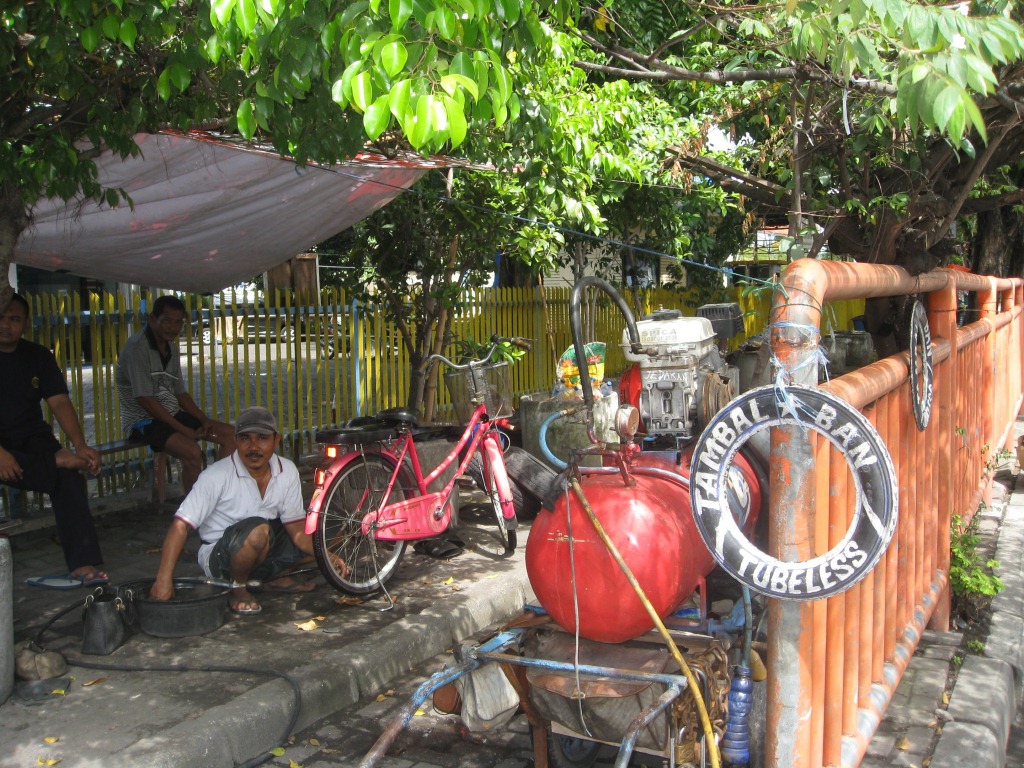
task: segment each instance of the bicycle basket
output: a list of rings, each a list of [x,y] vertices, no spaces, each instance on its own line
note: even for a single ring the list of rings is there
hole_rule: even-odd
[[[444,375],[445,383],[451,398],[457,420],[461,423],[468,423],[479,399],[483,400],[487,413],[491,419],[510,417],[513,412],[512,392],[509,362],[502,361],[462,371],[450,371]]]

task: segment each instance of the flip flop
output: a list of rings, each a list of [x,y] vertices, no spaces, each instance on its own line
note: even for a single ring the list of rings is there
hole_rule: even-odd
[[[78,588],[83,586],[83,579],[73,576],[67,573],[44,576],[31,577],[26,580],[26,584],[50,589],[63,590],[69,590]]]
[[[262,610],[262,606],[251,599],[247,600],[241,600],[240,603],[246,603],[255,604],[255,607],[240,608],[236,605],[229,604],[228,610],[233,614],[239,616],[250,616],[260,614]]]
[[[262,589],[264,592],[293,593],[305,593],[313,591],[316,586],[312,581],[296,581],[286,586],[278,585],[274,585],[268,582],[262,583]]]
[[[440,559],[450,559],[462,554],[465,548],[465,544],[461,540],[453,538],[454,539],[429,539],[416,542],[413,547],[416,552]]]
[[[72,578],[80,578],[83,586],[89,587],[90,586],[105,585],[109,583],[109,578],[101,571],[97,569],[83,574],[79,577],[72,576]]]

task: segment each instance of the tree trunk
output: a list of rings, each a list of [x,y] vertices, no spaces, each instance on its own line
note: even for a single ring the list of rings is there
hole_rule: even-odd
[[[982,212],[977,213],[977,229],[972,245],[971,267],[973,272],[982,275],[1002,275],[1007,256],[1008,238],[1003,213],[1003,208]]]
[[[0,311],[5,311],[13,292],[8,278],[9,266],[13,260],[15,245],[21,233],[28,226],[28,216],[23,202],[16,186],[8,182],[0,186]]]

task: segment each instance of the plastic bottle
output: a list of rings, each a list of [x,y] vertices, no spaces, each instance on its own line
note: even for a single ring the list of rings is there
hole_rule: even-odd
[[[748,766],[750,758],[749,716],[752,706],[752,696],[753,684],[750,667],[738,666],[732,679],[728,696],[729,718],[721,744],[721,756],[727,765],[737,767]]]

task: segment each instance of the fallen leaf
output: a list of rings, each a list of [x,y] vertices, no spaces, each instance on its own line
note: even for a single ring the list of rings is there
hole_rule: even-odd
[[[421,709],[417,709],[414,714],[415,717],[423,716],[427,713],[425,711]]]
[[[933,719],[933,720],[929,721],[928,726],[930,728],[934,728],[938,726],[938,721]]]
[[[393,689],[387,689],[389,690],[385,691],[385,695],[390,697],[395,695],[396,691]]]
[[[927,756],[929,757],[925,757],[922,761],[922,764],[923,768],[928,768],[929,765],[930,767],[932,760],[932,756]]]
[[[289,762],[289,768],[302,768],[302,766],[294,760],[290,759]]]
[[[37,764],[41,766],[51,766],[59,764],[63,760],[58,758],[47,758],[37,757]]]
[[[53,695],[66,696],[66,692],[65,689],[58,688],[51,690],[51,695]]]
[[[462,587],[458,585],[454,585],[450,588],[453,592],[457,592],[462,590]]]
[[[324,748],[321,752],[326,755],[331,755],[340,754],[340,750],[329,748]]]
[[[303,631],[311,631],[317,629],[319,625],[317,623],[313,618],[308,621],[296,624],[297,628]]]
[[[363,602],[360,598],[356,597],[346,596],[334,598],[337,604],[348,605],[358,605]]]
[[[49,744],[53,744],[58,742],[59,741],[59,737],[51,736],[46,736],[48,737],[44,737],[44,741]]]
[[[499,577],[499,574],[494,573],[496,574],[491,574],[484,577],[486,579],[494,579]]]
[[[379,702],[383,702],[387,700],[387,696],[383,695],[385,694],[381,694],[376,697],[376,701]]]
[[[88,687],[99,684],[104,682],[108,679],[104,677],[101,677],[94,680],[87,682],[82,683],[83,687]]]
[[[325,621],[327,617],[325,616],[317,616],[313,619],[319,622],[321,622]]]
[[[285,751],[284,747],[277,747],[269,750],[269,754],[273,755],[278,757],[284,755]]]
[[[944,692],[943,693],[942,698],[943,704],[948,706],[950,702],[950,695],[948,691]]]
[[[450,577],[442,583],[445,585],[448,585],[453,583],[454,581],[454,577]]]
[[[895,744],[895,748],[902,751],[905,751],[911,748],[910,740],[905,736],[898,739]]]
[[[311,746],[319,747],[321,743],[318,739],[314,738],[310,738],[308,742]]]
[[[162,547],[150,547],[145,550],[145,554],[160,554],[162,551]]]

